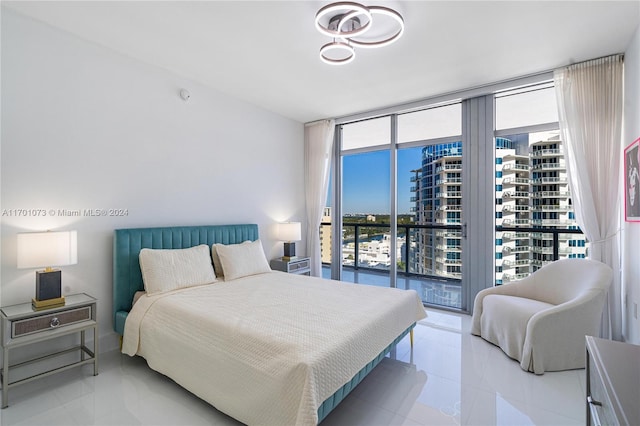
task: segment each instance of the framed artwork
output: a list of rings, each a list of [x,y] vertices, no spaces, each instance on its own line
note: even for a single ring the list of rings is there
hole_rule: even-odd
[[[625,192],[625,220],[629,222],[640,222],[640,137],[624,149]]]

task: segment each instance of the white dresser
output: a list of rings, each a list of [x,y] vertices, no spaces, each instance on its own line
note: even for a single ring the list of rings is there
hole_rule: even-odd
[[[587,358],[586,373],[587,377],[586,406],[587,425],[640,425],[640,346],[588,336],[586,338]]]

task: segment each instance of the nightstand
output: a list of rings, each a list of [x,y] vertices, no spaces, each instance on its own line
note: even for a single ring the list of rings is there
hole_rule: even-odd
[[[299,258],[295,258],[288,260],[284,260],[280,258],[275,259],[271,260],[270,265],[272,270],[275,270],[290,273],[302,275],[310,275],[310,259],[307,257],[301,257]]]
[[[3,353],[3,365],[0,381],[2,388],[2,408],[6,408],[8,404],[8,392],[10,388],[24,383],[75,367],[92,363],[94,376],[98,374],[98,348],[97,299],[82,293],[65,296],[65,305],[48,309],[38,310],[33,310],[31,302],[8,306],[0,308],[1,330]],[[27,345],[43,342],[74,333],[80,333],[80,344],[66,349],[43,356],[15,363],[10,366],[9,361],[10,350]],[[12,382],[9,379],[9,373],[12,369],[51,359],[54,357],[78,351],[79,360]],[[85,346],[85,331],[93,329],[93,351]]]

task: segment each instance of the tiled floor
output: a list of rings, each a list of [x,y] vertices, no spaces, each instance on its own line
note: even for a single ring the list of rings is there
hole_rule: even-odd
[[[584,395],[585,391],[585,370],[550,373],[538,376],[522,371],[518,363],[509,359],[497,348],[479,338],[469,334],[470,316],[428,310],[430,316],[416,326],[413,351],[406,337],[398,346],[393,357],[385,359],[323,422],[322,426],[433,425],[577,425],[585,423]],[[93,377],[89,366],[71,370],[11,389],[8,407],[0,412],[0,425],[235,425],[239,424],[161,375],[148,368],[144,360],[111,352],[102,354],[99,376]]]

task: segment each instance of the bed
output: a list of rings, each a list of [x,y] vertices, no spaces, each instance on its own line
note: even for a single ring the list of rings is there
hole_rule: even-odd
[[[143,356],[151,368],[163,374],[223,412],[246,424],[300,425],[317,424],[343,399],[426,314],[416,292],[346,284],[340,282],[271,271],[165,292],[143,296],[133,305],[134,294],[144,289],[139,257],[142,249],[188,249],[203,245],[224,244],[226,249],[235,248],[248,241],[260,242],[257,224],[184,227],[124,229],[114,231],[114,329],[124,337],[123,353]]]

